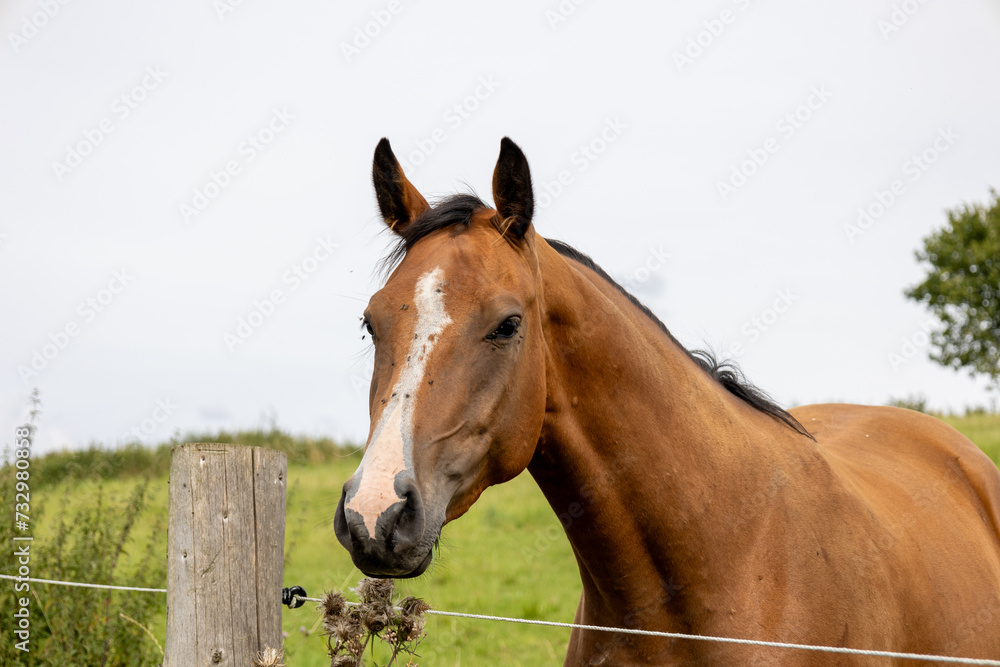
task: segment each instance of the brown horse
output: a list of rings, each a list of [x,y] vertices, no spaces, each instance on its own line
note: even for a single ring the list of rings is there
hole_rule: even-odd
[[[504,138],[493,178],[494,210],[472,195],[456,195],[432,207],[405,177],[385,138],[376,148],[373,175],[380,212],[400,240],[387,262],[396,267],[363,314],[375,347],[368,446],[357,472],[346,482],[335,518],[336,535],[363,573],[408,578],[426,570],[443,525],[461,516],[488,486],[504,482],[528,469],[563,523],[579,565],[583,590],[575,621],[584,624],[870,649],[990,658],[1000,658],[1000,472],[969,440],[937,419],[902,409],[833,404],[782,410],[744,380],[735,368],[681,347],[658,319],[582,253],[538,235],[532,226],[533,198],[528,162],[516,144]],[[574,630],[566,659],[567,665],[886,665],[881,659]]]

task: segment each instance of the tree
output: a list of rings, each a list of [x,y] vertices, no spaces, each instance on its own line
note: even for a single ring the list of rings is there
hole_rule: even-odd
[[[948,211],[948,225],[925,238],[923,249],[916,251],[917,261],[930,263],[929,273],[923,282],[906,290],[906,296],[926,305],[943,326],[931,334],[931,359],[956,370],[966,368],[972,376],[979,374],[988,376],[992,388],[1000,390],[1000,194],[991,189],[993,201],[989,206],[964,204],[959,208]]]

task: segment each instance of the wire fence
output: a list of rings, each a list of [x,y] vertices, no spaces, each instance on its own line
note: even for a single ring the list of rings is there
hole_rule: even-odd
[[[736,638],[623,628],[590,625],[459,612],[453,612],[429,609],[425,613],[439,616],[498,622],[514,623],[541,626],[676,639],[762,647],[789,650],[796,650],[870,657],[880,657],[952,664],[993,666],[1000,667],[1000,660],[863,649]],[[2,579],[57,585],[139,592],[166,593],[167,589],[131,587],[64,581],[0,574]],[[320,603],[323,599],[295,594],[283,597]]]

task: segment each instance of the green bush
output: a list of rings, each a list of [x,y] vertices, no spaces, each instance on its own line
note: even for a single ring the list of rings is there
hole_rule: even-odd
[[[214,433],[190,433],[154,447],[133,443],[117,448],[106,448],[93,444],[86,449],[51,453],[32,461],[34,487],[58,484],[68,480],[93,480],[158,475],[168,473],[170,464],[170,450],[174,445],[187,442],[220,442],[265,447],[285,452],[289,463],[318,464],[347,455],[350,450],[327,438],[296,437],[273,428],[269,430],[255,430]],[[0,474],[9,475],[10,471],[3,467]]]
[[[61,586],[32,582],[28,591],[16,591],[13,580],[0,585],[0,609],[8,610],[7,623],[11,625],[13,610],[20,608],[19,597],[29,601],[30,620],[28,652],[17,649],[11,627],[0,644],[0,665],[41,667],[73,665],[131,666],[161,664],[162,651],[147,628],[150,620],[163,606],[163,594]],[[30,577],[155,588],[163,587],[166,576],[166,556],[152,539],[136,554],[125,553],[143,505],[150,479],[138,483],[128,498],[120,503],[106,496],[103,484],[99,482],[89,498],[74,511],[65,511],[78,489],[67,486],[59,504],[44,506],[37,491],[31,498],[30,531],[15,531],[12,515],[0,523],[0,541],[6,545],[26,544],[12,541],[15,536],[35,535],[35,529],[43,515],[56,522],[52,536],[26,543],[30,545]],[[6,453],[0,481],[0,504],[6,513],[14,509],[16,482]],[[0,568],[5,573],[16,573],[19,565],[11,547],[0,558]],[[38,475],[32,460],[29,482],[33,492]],[[153,536],[164,530],[165,517],[160,517]],[[128,555],[131,567],[122,566]]]
[[[928,406],[928,399],[923,394],[915,394],[902,398],[893,398],[888,401],[887,405],[895,407],[903,408],[923,413],[929,413]]]

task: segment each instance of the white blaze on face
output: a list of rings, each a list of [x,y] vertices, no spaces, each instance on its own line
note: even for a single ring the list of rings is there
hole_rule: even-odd
[[[344,507],[361,514],[370,538],[374,538],[377,518],[390,506],[402,500],[395,490],[394,482],[400,472],[409,471],[412,476],[413,416],[418,389],[422,386],[428,357],[442,332],[451,320],[444,308],[443,271],[437,267],[417,280],[414,299],[417,321],[404,366],[374,430],[362,461],[356,474],[360,479],[356,492]]]

